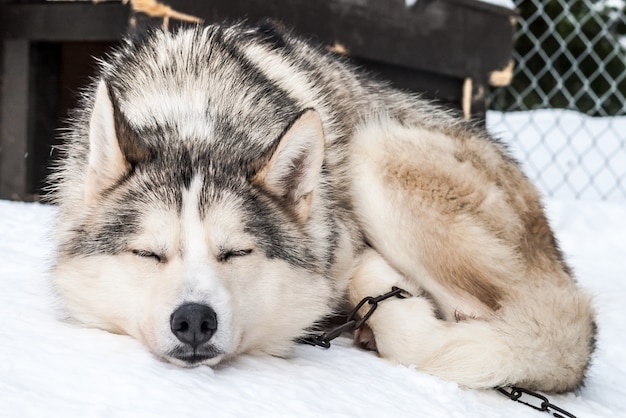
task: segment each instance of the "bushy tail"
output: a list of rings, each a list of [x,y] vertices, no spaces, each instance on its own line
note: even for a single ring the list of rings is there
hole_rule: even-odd
[[[556,293],[541,301],[547,305],[535,304],[525,307],[523,312],[506,312],[486,320],[472,319],[454,323],[437,319],[432,313],[433,308],[428,300],[421,298],[389,301],[381,305],[370,321],[376,340],[377,348],[383,357],[406,365],[414,364],[418,370],[473,388],[489,388],[511,385],[549,392],[562,392],[575,389],[582,383],[595,343],[595,326],[588,297],[579,293],[572,294],[571,290],[560,295]]]

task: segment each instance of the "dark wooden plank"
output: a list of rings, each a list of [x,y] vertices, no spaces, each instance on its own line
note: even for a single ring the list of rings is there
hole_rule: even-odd
[[[251,23],[270,16],[325,43],[341,42],[356,58],[380,62],[462,78],[483,76],[487,72],[505,67],[511,56],[511,43],[513,32],[512,11],[473,0],[419,0],[414,8],[406,9],[401,2],[359,1],[338,0],[334,1],[287,0],[230,0],[226,2],[207,2],[200,0],[173,0],[169,3],[177,9],[200,17],[210,22],[239,20],[246,17]]]
[[[506,66],[509,61],[513,28],[511,21],[513,11],[474,0],[419,0],[413,8],[407,9],[401,1],[347,0],[324,1],[296,0],[230,0],[226,2],[209,2],[202,0],[172,0],[168,3],[177,9],[201,17],[211,22],[246,18],[254,22],[269,16],[327,43],[341,42],[355,57],[458,77],[474,76]],[[110,2],[95,4],[80,2],[61,3],[4,4],[0,19],[0,35],[10,39],[25,37],[35,40],[118,40],[126,31],[130,10],[126,5]]]
[[[177,10],[204,18],[208,22],[235,21],[245,18],[252,22],[271,17],[295,28],[297,32],[326,44],[341,43],[358,63],[392,81],[395,86],[419,92],[460,109],[463,81],[468,77],[472,79],[471,109],[473,118],[484,118],[486,80],[490,71],[503,68],[510,61],[513,35],[512,11],[474,0],[419,0],[414,7],[407,9],[403,0],[335,0],[329,1],[293,0],[231,0],[224,2],[197,0],[169,0],[168,4]],[[131,12],[129,6],[118,3],[15,1],[0,0],[0,39],[5,39],[4,46],[0,116],[0,197],[23,199],[31,197],[45,173],[54,126],[59,112],[55,110],[66,94],[58,98],[58,50],[47,50],[43,42],[66,43],[70,41],[117,41],[127,32],[131,15],[139,23],[134,30],[141,30],[149,25],[160,25],[162,21]],[[31,66],[37,61],[36,70]]]
[[[0,108],[0,166],[0,198],[22,200],[28,199],[29,181],[27,170],[28,148],[28,100],[30,67],[29,62],[30,46],[28,40],[12,40],[4,42],[4,49],[2,83],[2,91],[0,95],[3,99]]]
[[[49,173],[50,158],[57,133],[59,108],[60,88],[61,44],[46,42],[31,43],[31,69],[29,103],[29,128],[27,140],[28,145],[27,176],[30,180],[28,193],[36,196],[41,194],[45,179]]]
[[[395,87],[407,91],[421,94],[428,98],[435,99],[446,105],[460,109],[460,102],[462,91],[463,80],[456,78],[430,72],[421,71],[404,67],[360,59],[353,59],[354,63],[360,67],[366,69],[373,76],[381,80],[387,80]]]
[[[11,39],[27,38],[36,41],[107,41],[120,39],[127,30],[128,20],[130,10],[128,6],[117,2],[92,3],[88,2],[48,2],[46,3],[23,4],[5,3],[0,5],[0,38]]]

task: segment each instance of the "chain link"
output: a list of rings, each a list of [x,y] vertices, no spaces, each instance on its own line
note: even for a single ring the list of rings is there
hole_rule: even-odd
[[[348,315],[345,323],[335,327],[319,335],[309,335],[298,340],[298,342],[328,349],[331,345],[331,341],[338,337],[344,332],[353,331],[362,327],[371,316],[377,308],[379,303],[393,297],[404,299],[413,295],[403,289],[394,286],[390,292],[375,297],[369,296],[362,299]],[[557,418],[576,418],[576,416],[553,404],[544,396],[538,393],[519,387],[512,386],[507,388],[496,388],[496,390],[512,400],[523,404],[537,410],[550,413]],[[369,308],[365,314],[358,320],[358,313],[366,304],[370,304]]]
[[[512,400],[523,404],[537,410],[550,413],[557,418],[576,418],[576,416],[549,402],[548,398],[538,393],[523,388],[511,386],[507,388],[511,391],[507,391],[504,387],[495,389]],[[538,405],[536,403],[540,401]]]
[[[345,323],[331,329],[319,335],[312,335],[299,339],[298,342],[320,347],[325,348],[330,348],[332,340],[338,337],[344,332],[353,331],[363,326],[377,308],[379,303],[385,300],[393,297],[402,298],[411,297],[410,293],[403,289],[393,286],[390,292],[375,297],[369,296],[362,299],[348,315]],[[366,303],[370,304],[368,311],[358,320],[358,313]]]

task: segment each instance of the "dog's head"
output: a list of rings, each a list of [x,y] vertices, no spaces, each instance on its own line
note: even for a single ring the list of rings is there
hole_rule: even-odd
[[[330,279],[329,269],[338,238],[330,217],[322,204],[324,183],[321,179],[324,154],[324,138],[321,120],[314,110],[305,110],[282,127],[284,133],[253,159],[242,146],[228,149],[213,140],[211,147],[206,141],[170,139],[167,125],[139,132],[122,113],[111,90],[103,80],[98,85],[89,122],[88,149],[83,161],[66,173],[65,196],[74,196],[70,204],[59,201],[59,256],[53,273],[55,287],[71,317],[85,325],[130,335],[144,342],[157,356],[182,366],[212,365],[240,353],[257,351],[284,356],[298,336],[331,310],[338,288]],[[67,177],[80,177],[80,181],[67,182]],[[80,153],[70,158],[81,159]]]

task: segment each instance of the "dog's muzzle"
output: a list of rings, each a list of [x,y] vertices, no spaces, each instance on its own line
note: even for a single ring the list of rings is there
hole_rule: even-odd
[[[178,347],[170,353],[174,357],[190,365],[197,364],[214,357],[221,353],[212,346],[207,343],[216,332],[218,325],[217,315],[213,309],[209,306],[195,303],[187,303],[177,308],[172,314],[170,318],[170,327],[172,332],[183,345]]]

